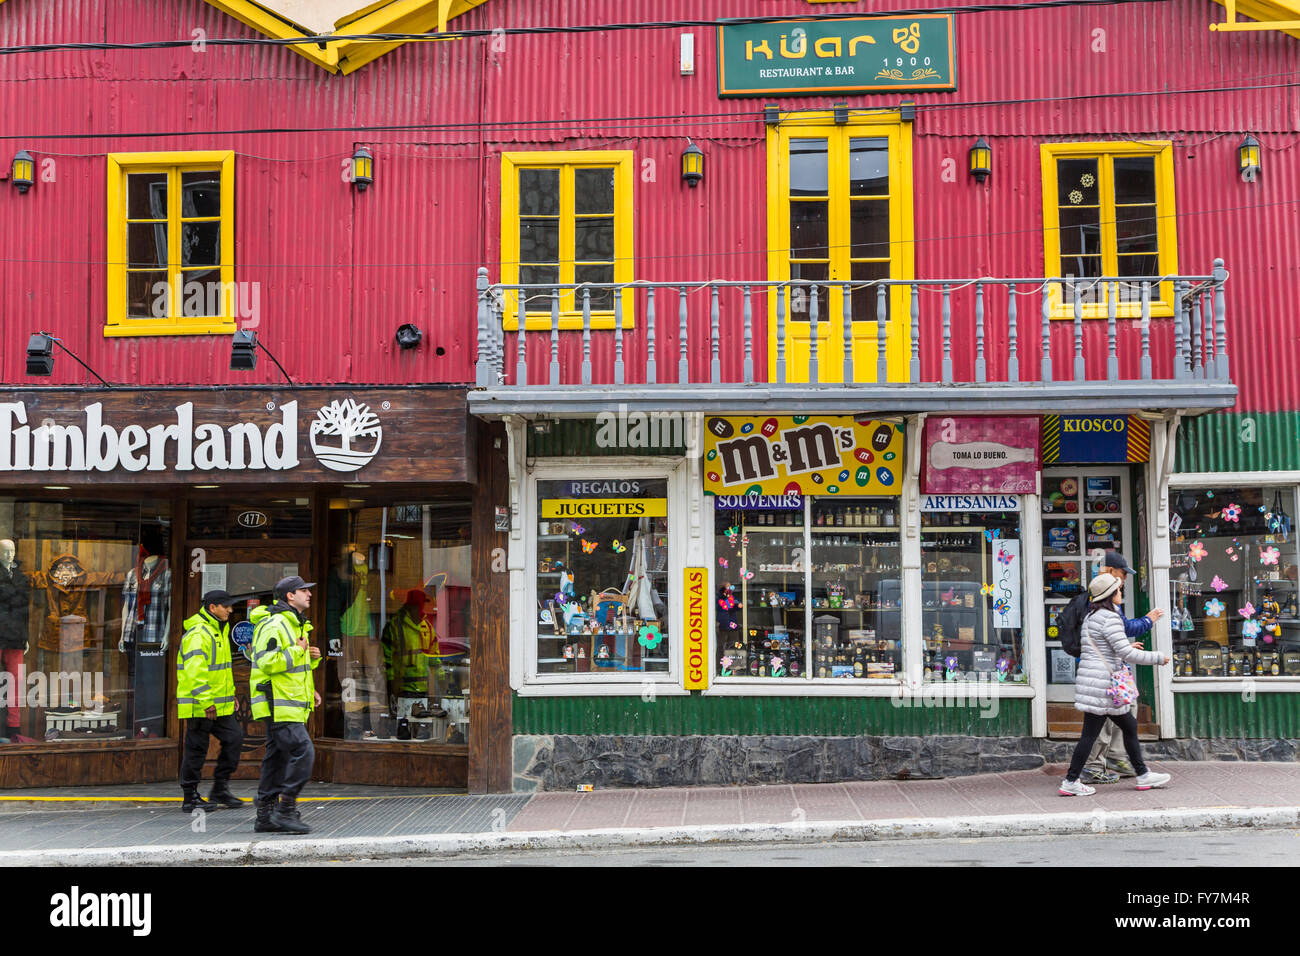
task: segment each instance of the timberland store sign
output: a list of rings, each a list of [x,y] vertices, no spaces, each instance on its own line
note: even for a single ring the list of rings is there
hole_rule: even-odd
[[[0,484],[46,484],[56,477],[62,482],[128,483],[262,483],[310,480],[351,481],[466,481],[473,472],[468,466],[464,391],[450,390],[336,390],[240,391],[177,390],[11,393],[12,400],[0,401]]]

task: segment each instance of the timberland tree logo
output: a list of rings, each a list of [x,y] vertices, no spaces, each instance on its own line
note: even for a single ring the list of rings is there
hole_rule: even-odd
[[[313,453],[324,467],[341,472],[357,471],[375,458],[382,444],[382,429],[378,416],[371,411],[369,406],[349,398],[334,401],[320,409],[310,428],[309,439]]]

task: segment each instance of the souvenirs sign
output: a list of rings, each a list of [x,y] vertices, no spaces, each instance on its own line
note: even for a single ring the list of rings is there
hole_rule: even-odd
[[[717,495],[867,495],[892,496],[901,494],[904,436],[901,425],[844,416],[770,416],[766,417],[709,417],[705,424],[705,493]]]
[[[822,21],[786,20],[718,26],[718,88],[720,97],[857,92],[948,90],[956,89],[953,17],[949,14],[933,14],[896,18],[859,18]]]

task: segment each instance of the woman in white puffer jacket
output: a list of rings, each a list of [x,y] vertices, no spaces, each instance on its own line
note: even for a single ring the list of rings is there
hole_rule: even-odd
[[[1168,664],[1168,657],[1157,652],[1140,650],[1131,644],[1125,634],[1123,618],[1116,608],[1122,601],[1122,580],[1104,572],[1091,580],[1089,587],[1090,607],[1082,627],[1080,659],[1076,674],[1075,708],[1084,713],[1083,729],[1066,777],[1057,791],[1062,796],[1092,795],[1096,790],[1078,780],[1090,752],[1106,720],[1113,721],[1122,732],[1126,751],[1137,776],[1136,789],[1143,790],[1162,786],[1170,780],[1170,775],[1148,770],[1142,758],[1135,715],[1129,705],[1117,706],[1108,695],[1112,675],[1124,664]]]

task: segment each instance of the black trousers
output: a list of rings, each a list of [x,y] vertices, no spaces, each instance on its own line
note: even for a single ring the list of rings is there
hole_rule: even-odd
[[[243,735],[241,726],[232,714],[213,718],[188,718],[180,774],[180,783],[183,789],[198,787],[209,744],[210,736],[215,736],[221,745],[214,774],[214,783],[220,785],[225,784],[236,770],[239,760]]]
[[[1141,750],[1138,738],[1138,728],[1136,716],[1131,711],[1118,715],[1099,715],[1085,712],[1083,716],[1083,726],[1079,742],[1074,752],[1066,778],[1072,782],[1077,781],[1098,736],[1107,718],[1121,730],[1126,751],[1135,773],[1140,776],[1147,772],[1147,768],[1142,758]]]
[[[314,762],[315,750],[305,724],[296,722],[273,722],[268,725],[267,748],[262,764],[257,801],[259,805],[269,804],[278,797],[295,798],[309,780]]]

